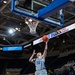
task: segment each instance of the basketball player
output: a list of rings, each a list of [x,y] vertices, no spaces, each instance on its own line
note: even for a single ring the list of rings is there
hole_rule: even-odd
[[[35,53],[35,50],[34,50],[32,55],[29,60],[31,62],[35,64],[36,70],[35,75],[47,75],[47,73],[45,65],[45,58],[47,54],[47,45],[48,41],[46,42],[45,43],[45,48],[43,54],[41,52]],[[33,58],[36,53],[36,58],[34,60]]]

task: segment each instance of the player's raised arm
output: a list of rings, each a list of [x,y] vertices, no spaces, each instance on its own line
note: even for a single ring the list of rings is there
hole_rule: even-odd
[[[45,58],[47,54],[48,44],[48,40],[46,43],[45,41],[45,46],[43,54],[43,56],[41,57]]]
[[[30,62],[34,63],[34,59],[33,58],[36,53],[35,54],[35,50],[34,50],[30,58],[29,57],[29,62]]]

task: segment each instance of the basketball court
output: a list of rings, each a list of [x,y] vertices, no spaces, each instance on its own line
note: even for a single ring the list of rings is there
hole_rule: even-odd
[[[1,63],[0,67],[1,71],[0,70],[0,75],[35,75],[36,69],[35,71],[35,66],[33,63],[29,62],[29,59],[34,50],[34,48],[36,53],[40,52],[43,53],[44,51],[45,44],[48,40],[48,45],[46,61],[45,66],[46,64],[46,69],[48,73],[48,75],[74,75],[75,69],[75,40],[74,42],[75,38],[75,0],[0,0],[0,59]],[[66,68],[68,70],[68,74],[65,73]]]

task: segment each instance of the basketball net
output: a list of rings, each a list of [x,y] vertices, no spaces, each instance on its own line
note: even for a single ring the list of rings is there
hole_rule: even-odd
[[[39,21],[34,20],[27,17],[25,18],[25,22],[28,26],[30,30],[31,35],[32,34],[35,34],[36,33],[36,29],[39,22]]]

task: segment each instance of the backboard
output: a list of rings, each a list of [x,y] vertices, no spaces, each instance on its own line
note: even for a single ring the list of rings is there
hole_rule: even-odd
[[[11,10],[15,13],[20,15],[30,17],[38,20],[41,21],[48,23],[51,25],[59,26],[63,26],[64,24],[64,15],[62,9],[69,5],[72,1],[70,0],[12,0],[11,6]]]
[[[52,25],[59,26],[63,26],[64,24],[64,16],[62,8],[63,8],[70,4],[72,2],[69,0],[12,0],[11,9],[14,13],[24,16],[25,16],[36,19],[37,20],[42,21],[48,23]]]

